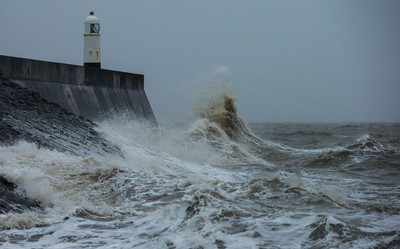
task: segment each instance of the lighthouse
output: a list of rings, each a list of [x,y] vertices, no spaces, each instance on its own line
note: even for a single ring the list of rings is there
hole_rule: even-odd
[[[101,61],[100,38],[100,26],[99,19],[95,16],[93,11],[91,11],[89,16],[85,19],[84,28],[84,67],[90,67],[101,68]]]

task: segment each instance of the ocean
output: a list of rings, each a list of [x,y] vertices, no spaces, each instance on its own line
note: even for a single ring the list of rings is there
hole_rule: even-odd
[[[349,123],[319,124],[297,123],[248,123],[237,115],[233,98],[224,95],[204,108],[200,108],[189,123],[153,127],[128,115],[121,115],[97,123],[96,130],[107,140],[121,149],[121,155],[109,154],[73,155],[67,152],[47,149],[24,141],[0,147],[0,175],[16,184],[17,190],[33,200],[40,202],[44,208],[31,208],[23,211],[0,214],[0,248],[218,248],[400,248],[400,124],[382,123]]]

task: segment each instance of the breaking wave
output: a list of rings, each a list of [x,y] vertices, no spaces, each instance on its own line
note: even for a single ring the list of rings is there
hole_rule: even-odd
[[[128,114],[119,115],[97,124],[95,131],[108,142],[118,147],[118,153],[72,154],[65,151],[50,150],[25,141],[9,146],[0,146],[0,182],[13,194],[26,198],[26,206],[18,206],[0,214],[0,244],[6,248],[21,247],[44,248],[56,245],[60,248],[261,248],[288,248],[361,247],[394,248],[399,245],[398,222],[399,218],[398,177],[398,148],[378,139],[374,135],[346,134],[345,138],[340,131],[348,131],[346,126],[334,131],[318,126],[283,126],[273,134],[279,138],[296,137],[290,146],[282,142],[255,135],[252,124],[248,124],[239,116],[226,70],[221,70],[214,77],[195,103],[192,120],[183,126],[161,126],[157,128]],[[377,170],[378,158],[380,167],[387,169],[388,162],[393,165],[382,180],[378,170],[371,173],[366,169]],[[262,124],[263,131],[268,131],[268,124]],[[3,195],[0,200],[9,203]],[[304,147],[304,141],[312,145]]]

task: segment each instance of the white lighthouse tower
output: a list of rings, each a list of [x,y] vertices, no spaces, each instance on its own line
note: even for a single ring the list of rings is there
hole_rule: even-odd
[[[91,11],[89,16],[85,19],[84,28],[84,66],[90,67],[101,68],[101,62],[100,39],[100,26],[99,19],[95,16],[93,11]]]

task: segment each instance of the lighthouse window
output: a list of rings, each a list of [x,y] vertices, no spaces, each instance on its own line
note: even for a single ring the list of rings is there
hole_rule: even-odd
[[[96,23],[94,24],[90,24],[90,33],[99,33],[100,29],[100,24]]]

